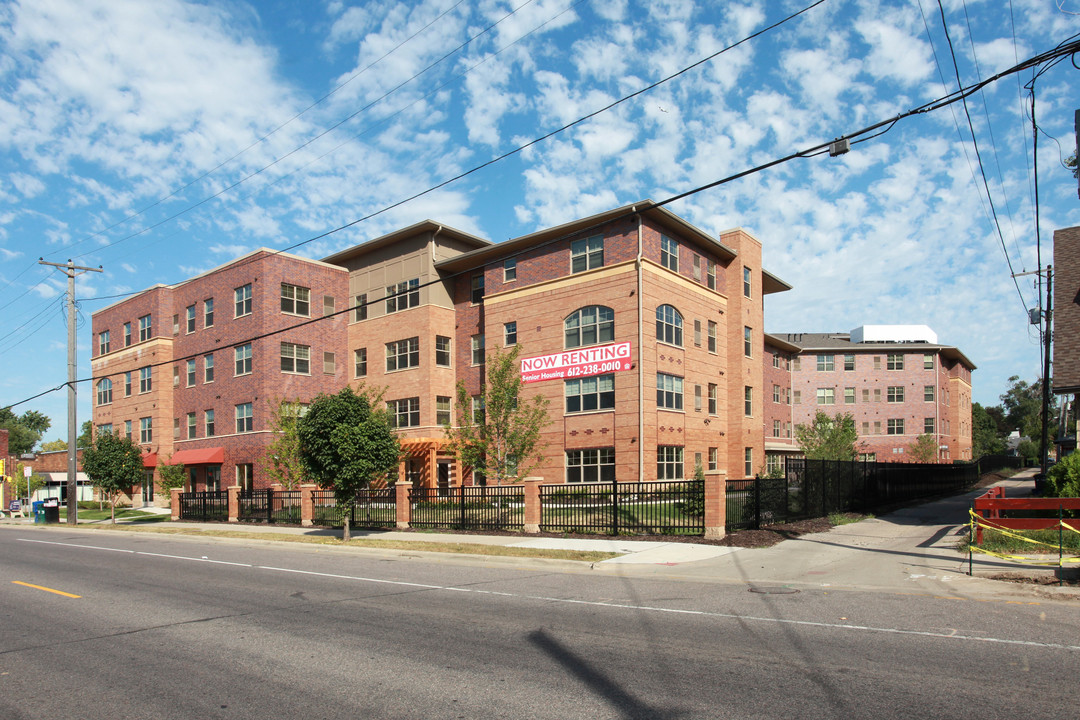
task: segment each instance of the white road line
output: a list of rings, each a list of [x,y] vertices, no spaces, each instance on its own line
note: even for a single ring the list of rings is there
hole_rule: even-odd
[[[825,628],[850,631],[913,636],[952,640],[962,640],[987,643],[1080,652],[1080,646],[1063,644],[955,634],[955,629],[949,633],[893,628],[762,617],[697,610],[691,610],[531,595],[402,581],[266,566],[255,566],[250,564],[211,560],[205,557],[200,558],[170,555],[68,543],[19,539],[23,541],[77,548],[134,554],[171,559],[195,561],[295,574],[438,591],[490,595],[527,600],[669,614],[687,615],[773,624]]]

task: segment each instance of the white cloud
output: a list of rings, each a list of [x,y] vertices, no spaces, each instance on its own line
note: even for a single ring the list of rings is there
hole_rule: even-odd
[[[879,20],[867,20],[857,23],[856,28],[871,50],[866,59],[866,71],[872,78],[893,80],[908,88],[922,83],[932,76],[933,66],[930,49],[924,41],[917,38],[901,27]]]

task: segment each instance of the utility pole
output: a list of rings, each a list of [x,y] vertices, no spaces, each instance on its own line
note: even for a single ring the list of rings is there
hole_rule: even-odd
[[[1052,332],[1051,328],[1052,316],[1052,270],[1049,264],[1046,268],[1047,290],[1046,308],[1044,314],[1044,361],[1042,391],[1042,428],[1040,444],[1041,473],[1045,477],[1048,467],[1048,428],[1050,397],[1050,386],[1051,342]]]
[[[67,517],[67,523],[71,525],[77,524],[77,433],[76,406],[77,395],[76,382],[76,324],[75,277],[85,272],[103,272],[101,267],[96,268],[77,266],[69,259],[66,264],[51,263],[39,258],[39,264],[55,267],[63,270],[68,277],[67,307],[68,313],[68,440]]]

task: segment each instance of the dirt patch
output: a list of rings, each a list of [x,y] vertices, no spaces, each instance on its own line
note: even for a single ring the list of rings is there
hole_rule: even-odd
[[[999,573],[999,574],[984,576],[989,579],[1021,584],[1028,584],[1040,586],[1055,586],[1080,587],[1080,580],[1073,578],[1064,578],[1060,579],[1052,573],[1033,574],[1017,573]]]

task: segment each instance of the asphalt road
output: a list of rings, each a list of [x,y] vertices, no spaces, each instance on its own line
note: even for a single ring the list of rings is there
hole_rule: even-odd
[[[744,584],[694,578],[617,576],[563,563],[447,559],[319,547],[61,530],[44,533],[3,527],[0,537],[0,718],[103,718],[591,718],[1063,718],[1076,710],[1076,666],[1080,656],[1080,603],[1071,600],[979,601],[897,591],[770,587],[784,594],[749,592]]]

